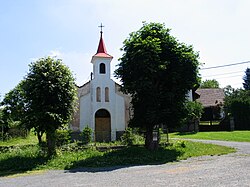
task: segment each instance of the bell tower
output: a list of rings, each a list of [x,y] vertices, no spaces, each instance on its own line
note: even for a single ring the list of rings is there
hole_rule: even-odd
[[[103,38],[103,33],[102,28],[105,27],[101,24],[99,27],[101,28],[100,34],[100,38],[99,43],[96,54],[92,57],[91,63],[93,64],[93,71],[94,79],[110,79],[110,63],[113,57],[107,53],[107,52]]]

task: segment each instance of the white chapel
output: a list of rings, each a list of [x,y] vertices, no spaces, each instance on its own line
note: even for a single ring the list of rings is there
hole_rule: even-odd
[[[100,39],[96,54],[92,56],[91,62],[93,66],[93,73],[91,73],[91,79],[86,83],[78,88],[78,105],[76,113],[74,114],[74,118],[70,127],[73,131],[77,132],[82,131],[86,126],[90,127],[93,131],[93,141],[104,141],[106,142],[115,140],[121,136],[127,126],[130,116],[130,96],[123,94],[120,90],[120,85],[118,84],[110,78],[110,64],[113,58],[112,56],[108,54],[105,45],[103,38],[103,33],[101,30],[100,35]]]

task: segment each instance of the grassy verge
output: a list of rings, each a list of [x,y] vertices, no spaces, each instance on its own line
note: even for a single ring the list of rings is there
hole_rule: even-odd
[[[250,142],[250,131],[234,131],[230,132],[225,131],[221,132],[207,132],[189,133],[172,133],[170,134],[170,138],[184,138],[197,139],[201,139],[218,140],[230,141],[245,142]]]
[[[10,140],[6,141],[1,141],[0,139],[0,146],[15,146],[30,145],[36,145],[38,142],[37,138],[33,133],[29,133],[31,134],[29,135],[25,138],[23,137],[11,138]]]
[[[82,167],[102,167],[117,166],[122,167],[132,165],[162,164],[169,162],[176,161],[189,158],[189,157],[205,155],[220,155],[236,151],[233,148],[201,143],[178,140],[165,147],[162,147],[156,151],[149,151],[142,146],[122,147],[118,149],[112,149],[104,151],[99,151],[93,146],[88,148],[80,147],[75,144],[68,145],[67,147],[58,151],[58,155],[50,159],[46,157],[42,150],[37,145],[21,146],[0,154],[0,176],[6,176],[20,173],[24,173],[28,171],[34,171],[52,169],[72,169]]]

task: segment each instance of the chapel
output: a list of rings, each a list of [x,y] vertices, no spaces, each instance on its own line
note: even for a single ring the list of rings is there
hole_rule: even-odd
[[[123,133],[128,124],[130,117],[130,105],[131,97],[125,94],[120,91],[121,86],[114,81],[110,77],[110,64],[113,58],[112,56],[108,54],[105,45],[103,38],[102,25],[101,26],[100,38],[96,54],[93,55],[91,61],[93,68],[93,72],[91,72],[91,77],[89,81],[83,85],[78,87],[78,102],[77,111],[75,112],[73,120],[70,126],[71,130],[75,132],[80,132],[86,127],[90,127],[93,131],[92,137],[94,141],[105,142],[113,141],[119,138]]]

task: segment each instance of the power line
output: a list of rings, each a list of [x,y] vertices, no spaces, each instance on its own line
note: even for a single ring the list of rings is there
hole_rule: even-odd
[[[224,73],[211,75],[203,76],[204,77],[211,77],[218,76],[231,74],[240,73],[245,73],[242,71],[236,71],[232,72]]]
[[[241,76],[242,78],[242,75],[237,75],[233,76],[229,76],[216,78],[217,79],[223,79],[227,78],[240,77]]]
[[[246,62],[242,62],[230,64],[223,65],[210,67],[204,68],[199,69],[201,70],[212,69],[225,67],[230,66],[238,65],[243,64],[250,63],[250,61],[244,61]]]

